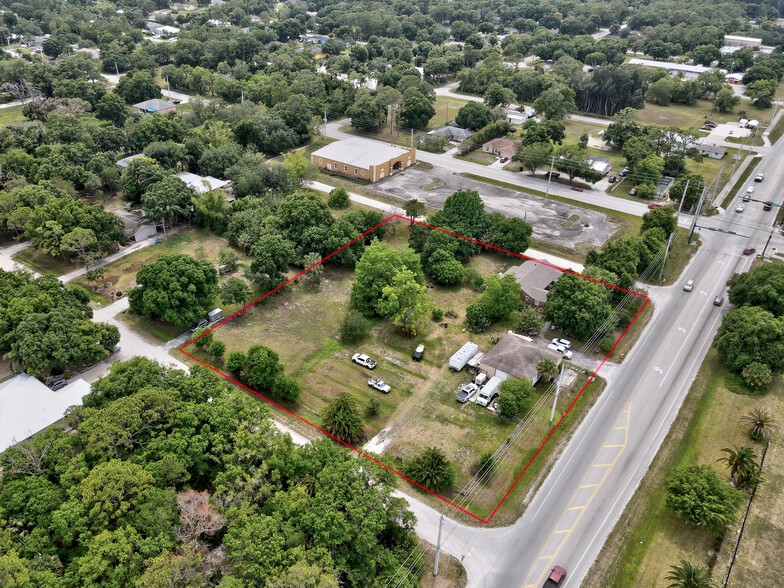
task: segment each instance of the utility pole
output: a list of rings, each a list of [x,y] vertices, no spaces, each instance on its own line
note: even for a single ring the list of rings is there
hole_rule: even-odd
[[[550,423],[552,423],[554,419],[555,410],[557,401],[560,393],[562,376],[563,376],[564,366],[563,361],[561,364],[561,371],[558,376],[556,393],[554,399],[550,419]]]
[[[116,61],[114,63],[115,65],[116,73],[119,77],[119,71],[118,66]]]
[[[683,191],[683,193],[677,213],[679,215],[680,215],[687,191],[689,186],[690,181],[690,177],[687,181],[687,182]]]
[[[693,217],[693,221],[689,231],[689,236],[686,244],[690,243],[696,226],[697,218],[699,217],[702,206],[707,188],[707,186],[704,187],[697,205],[697,208]]]
[[[438,575],[439,559],[440,554],[441,538],[444,517],[443,512],[440,517],[437,543],[435,557],[435,561],[433,573],[434,577]]]
[[[323,139],[326,140],[327,136],[327,111],[325,107],[324,109],[324,114],[323,123],[324,121],[323,128]]]
[[[666,248],[663,262],[661,266],[659,277],[659,281],[662,281],[662,276],[664,267],[666,266],[669,249],[673,239],[677,231],[673,231],[669,236]]]
[[[773,226],[774,227],[772,227],[764,248],[762,253],[762,257],[764,258],[766,251],[771,239],[775,229],[775,220]]]
[[[410,148],[413,148],[413,129],[411,129],[410,132]]]
[[[716,194],[718,188],[725,164],[725,161],[722,161],[722,164],[716,182],[714,186],[713,192],[710,199],[710,204],[712,204]]]
[[[551,160],[550,171],[549,171],[547,184],[545,197],[547,198],[549,196],[549,192],[550,184],[552,177],[555,155],[551,156]]]

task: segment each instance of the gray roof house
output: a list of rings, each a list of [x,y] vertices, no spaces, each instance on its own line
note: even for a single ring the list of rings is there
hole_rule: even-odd
[[[465,129],[453,124],[449,124],[437,128],[429,132],[428,134],[440,137],[444,137],[457,142],[461,142],[476,133],[468,129]]]
[[[528,260],[521,264],[510,268],[505,275],[513,275],[523,291],[522,299],[533,306],[540,307],[544,307],[546,303],[549,290],[554,283],[564,274],[561,270],[534,260]]]
[[[228,180],[221,180],[211,176],[202,176],[188,172],[180,172],[174,175],[198,193],[202,194],[213,190],[217,190],[229,186],[232,182]]]
[[[727,151],[726,147],[711,144],[709,143],[699,143],[696,147],[700,155],[706,156],[713,159],[722,159],[726,155]]]
[[[556,364],[560,364],[563,358],[561,354],[547,348],[515,334],[507,334],[491,349],[480,360],[480,370],[486,373],[488,378],[497,377],[503,381],[510,377],[520,379],[526,379],[534,383],[538,380],[539,376],[536,369],[536,364],[541,360],[547,358],[552,359]]]
[[[176,110],[176,105],[171,101],[159,99],[151,99],[133,105],[133,107],[145,114],[160,113],[170,112]]]

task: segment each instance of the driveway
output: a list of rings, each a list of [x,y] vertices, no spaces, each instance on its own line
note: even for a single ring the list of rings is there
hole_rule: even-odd
[[[436,166],[431,170],[410,168],[403,173],[398,173],[368,188],[404,200],[422,199],[435,208],[442,208],[447,197],[459,189],[476,190],[483,199],[487,211],[525,219],[533,228],[533,237],[574,248],[579,242],[601,247],[615,231],[614,225],[606,219],[604,214],[561,202],[542,198],[458,176],[443,168]]]

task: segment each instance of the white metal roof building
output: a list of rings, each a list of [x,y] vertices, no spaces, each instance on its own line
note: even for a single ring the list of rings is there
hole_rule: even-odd
[[[742,36],[732,35],[724,35],[724,42],[725,46],[752,47],[759,47],[762,43],[762,39]]]
[[[67,408],[74,405],[81,405],[83,397],[91,391],[91,385],[82,379],[75,380],[58,391],[53,391],[33,376],[20,374],[0,383],[0,453],[61,420]]]
[[[658,61],[637,58],[633,58],[629,60],[629,65],[639,65],[645,67],[665,69],[671,75],[682,74],[687,78],[693,79],[698,77],[702,73],[715,68],[697,65],[690,65],[681,63]],[[726,73],[726,70],[720,70],[721,73]]]
[[[321,168],[329,172],[333,172],[375,182],[416,163],[416,148],[406,148],[377,141],[358,138],[352,138],[331,143],[311,153],[311,160]]]
[[[232,183],[228,180],[221,180],[211,176],[202,176],[188,172],[180,172],[174,175],[199,194],[200,194],[226,187]]]

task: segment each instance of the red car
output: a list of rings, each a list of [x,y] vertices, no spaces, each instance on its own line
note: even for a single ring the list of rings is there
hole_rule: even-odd
[[[631,188],[628,193],[633,196],[637,194],[637,189],[635,188]]]
[[[649,209],[656,209],[661,207],[665,205],[658,203],[649,203],[648,206]]]
[[[543,588],[554,588],[560,585],[562,581],[566,575],[566,570],[559,566],[554,566],[549,576],[545,583]]]
[[[504,157],[500,159],[501,164],[502,163],[506,163],[508,160],[508,158],[506,157]]]
[[[573,186],[570,188],[574,191],[582,192],[585,190],[581,187],[575,186]]]
[[[743,254],[746,255],[751,255],[757,252],[756,251],[756,250],[757,249],[749,247],[751,248],[746,248],[743,250]]]

